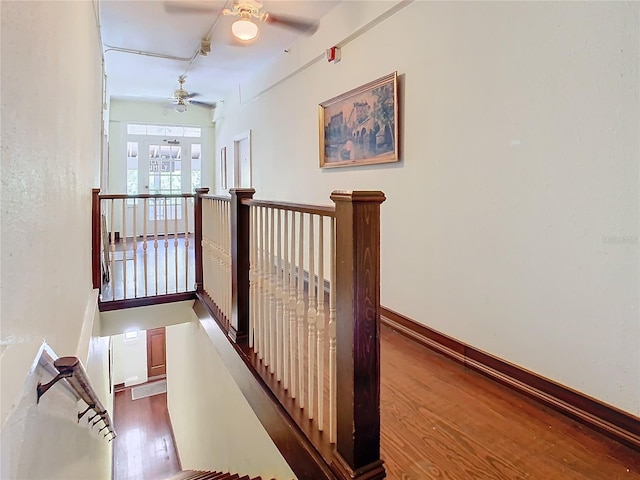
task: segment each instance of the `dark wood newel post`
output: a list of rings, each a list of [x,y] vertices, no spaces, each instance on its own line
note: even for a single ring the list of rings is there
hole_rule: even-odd
[[[202,229],[202,195],[206,195],[209,191],[209,188],[198,188],[195,190],[194,205],[194,244],[195,276],[195,288],[197,292],[203,292],[203,267],[202,244],[202,238],[203,234]]]
[[[336,308],[337,350],[337,440],[332,467],[342,478],[366,480],[381,479],[386,475],[380,455],[380,344],[379,337],[380,295],[380,204],[385,201],[384,193],[377,191],[334,191],[330,198],[335,202],[336,222],[336,279],[337,303]]]
[[[101,249],[100,232],[101,228],[99,188],[93,188],[92,191],[92,278],[93,288],[101,288]]]
[[[248,343],[249,315],[249,292],[250,288],[249,277],[250,255],[250,207],[241,203],[242,199],[251,199],[256,191],[251,188],[230,189],[231,201],[231,274],[232,288],[231,323],[228,334],[235,343],[239,344]]]

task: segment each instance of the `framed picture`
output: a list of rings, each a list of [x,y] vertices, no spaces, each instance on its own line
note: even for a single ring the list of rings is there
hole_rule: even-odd
[[[319,109],[320,167],[324,168],[395,162],[399,161],[398,150],[398,113],[397,90],[397,71],[393,73],[343,94],[320,104]]]
[[[221,190],[227,190],[227,164],[226,147],[222,147],[220,151],[220,168]]]

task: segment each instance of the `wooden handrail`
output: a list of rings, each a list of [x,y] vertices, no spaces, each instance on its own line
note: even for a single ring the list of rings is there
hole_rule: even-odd
[[[196,195],[192,193],[181,193],[179,194],[136,194],[132,195],[128,194],[100,194],[98,199],[134,199],[138,198],[142,199],[147,198],[147,199],[152,198],[192,198]]]
[[[193,210],[197,194],[193,193],[167,194],[100,194],[98,189],[92,189],[92,287],[100,289],[100,309],[108,302],[123,301],[131,307],[141,299],[195,291],[195,274],[190,256]],[[169,278],[169,268],[173,270]],[[162,276],[157,272],[165,272]]]
[[[108,433],[104,434],[104,438],[111,434],[109,441],[113,440],[117,435],[114,428],[109,414],[100,401],[91,384],[85,369],[78,357],[71,356],[57,358],[53,363],[53,367],[60,373],[49,382],[43,385],[39,382],[37,386],[37,402],[39,403],[41,397],[54,385],[60,380],[65,379],[67,383],[88,406],[84,411],[78,413],[78,421],[90,410],[94,410],[95,414],[87,419],[90,423],[97,417],[99,418],[92,423],[92,428],[102,421],[104,425],[98,432],[106,429]]]
[[[201,196],[203,197],[201,198],[206,199],[216,200],[224,202],[228,202],[232,201],[230,196],[221,195],[209,194],[205,194]]]
[[[278,388],[271,388],[272,394],[281,389],[279,367],[283,359],[271,351],[275,337],[256,338],[265,357],[252,357],[258,350],[251,344],[249,318],[256,313],[272,318],[260,324],[260,328],[266,328],[281,317],[284,302],[291,313],[292,283],[295,278],[298,291],[295,297],[303,304],[307,296],[300,289],[309,292],[309,323],[304,309],[305,324],[296,323],[298,329],[311,329],[317,318],[325,318],[322,309],[315,310],[314,287],[324,296],[324,276],[321,259],[318,264],[319,271],[315,273],[312,259],[307,274],[303,262],[302,245],[296,247],[294,259],[286,239],[281,243],[280,234],[286,235],[290,226],[297,243],[303,236],[303,215],[305,220],[305,237],[314,235],[313,224],[318,223],[318,252],[322,251],[322,218],[328,218],[329,238],[333,239],[335,224],[336,270],[330,281],[337,297],[337,310],[329,303],[329,319],[335,313],[336,322],[327,324],[332,333],[328,338],[337,338],[337,437],[333,456],[325,457],[335,475],[342,479],[376,480],[386,477],[380,454],[380,428],[379,405],[380,399],[379,326],[380,312],[380,204],[385,201],[384,193],[377,191],[333,191],[331,198],[336,206],[323,206],[252,199],[254,189],[230,189],[230,197],[198,194],[196,205],[204,199],[220,202],[229,202],[230,252],[232,293],[229,318],[222,317],[219,305],[226,303],[198,284],[198,294],[247,363],[253,365],[267,384],[274,383]],[[262,284],[259,295],[260,311],[252,314],[249,306],[252,282]],[[221,219],[219,214],[196,220],[196,230]],[[305,408],[305,415],[311,420],[314,408],[313,403],[308,406],[301,398],[296,409]],[[214,227],[215,232],[227,227],[226,221]],[[314,258],[314,246],[309,246],[308,258]],[[286,334],[278,330],[276,338],[286,338]],[[204,208],[198,208],[195,215],[204,215]],[[309,348],[313,348],[314,337],[309,336]],[[250,244],[259,250],[259,254],[251,251]],[[282,404],[293,402],[277,397]],[[313,392],[313,384],[309,382],[308,391]],[[287,382],[286,369],[282,381]]]
[[[261,200],[251,199],[243,199],[241,204],[248,206],[275,208],[282,210],[292,211],[301,213],[305,213],[330,217],[335,217],[335,206],[328,206],[305,204],[286,202],[281,202]]]
[[[101,228],[99,188],[94,188],[92,191],[92,284],[94,289],[99,289],[101,286],[101,268],[100,260],[102,251],[101,246],[101,237],[100,232]]]

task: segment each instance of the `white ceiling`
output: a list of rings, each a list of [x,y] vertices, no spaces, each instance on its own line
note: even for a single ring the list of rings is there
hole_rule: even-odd
[[[216,10],[212,13],[168,13],[165,9],[164,2],[159,0],[128,1],[102,0],[100,4],[100,20],[110,96],[117,98],[139,98],[165,100],[170,97],[177,86],[177,77],[186,73],[185,90],[201,94],[194,99],[208,103],[219,101],[236,85],[279,55],[299,37],[301,33],[273,25],[259,24],[260,31],[257,38],[250,45],[242,46],[233,41],[230,29],[235,18],[219,14],[223,8],[231,8],[233,0],[212,0],[196,2],[181,0],[186,4],[212,5]],[[264,0],[262,12],[295,16],[316,22],[340,1],[318,0],[291,1],[286,0]],[[117,51],[109,47],[116,47],[182,58],[180,59],[159,58]],[[208,36],[211,41],[211,52],[206,56],[197,55],[202,39]]]

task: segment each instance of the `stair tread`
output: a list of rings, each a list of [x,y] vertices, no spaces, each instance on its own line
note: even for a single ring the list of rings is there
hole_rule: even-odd
[[[248,475],[241,476],[236,473],[213,471],[193,470],[184,470],[164,479],[167,480],[262,480],[260,476],[254,477],[253,478]]]

